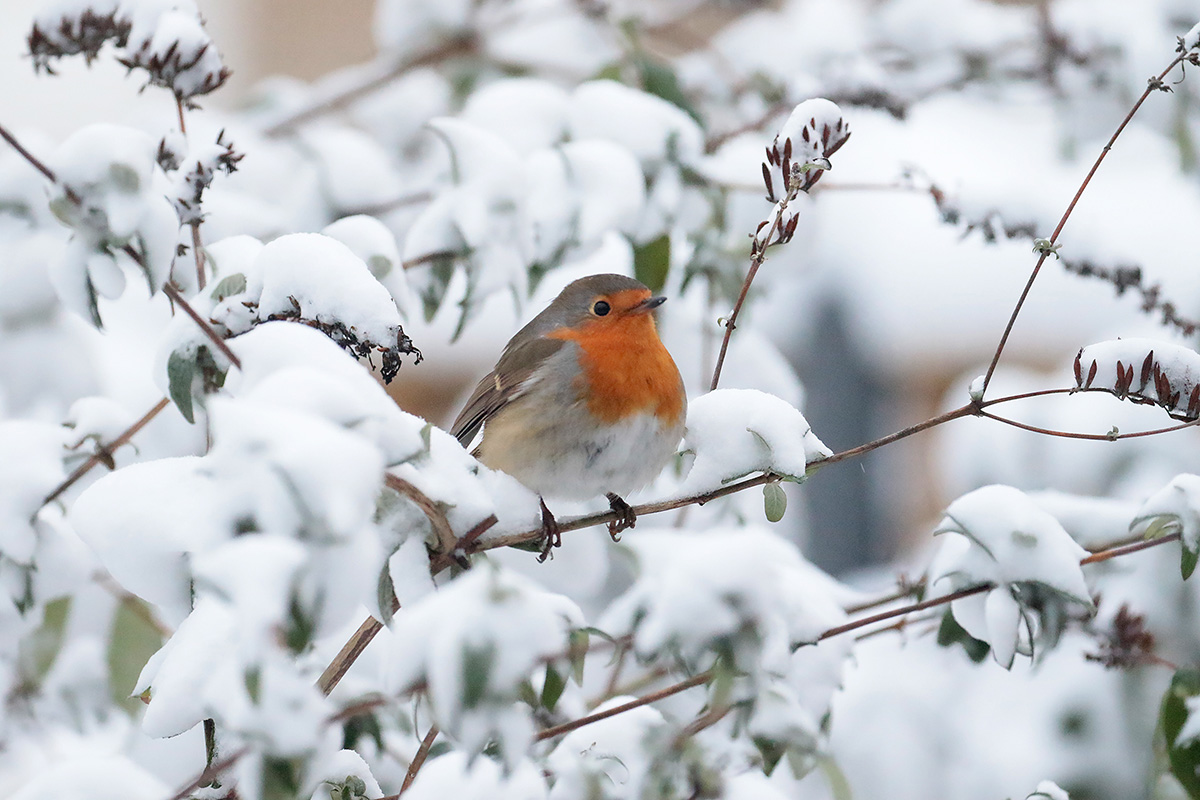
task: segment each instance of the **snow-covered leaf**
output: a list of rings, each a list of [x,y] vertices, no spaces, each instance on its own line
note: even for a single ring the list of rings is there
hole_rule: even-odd
[[[1036,640],[1045,648],[1054,646],[1065,624],[1068,604],[1090,611],[1092,603],[1079,562],[1087,555],[1054,518],[1023,493],[1009,486],[991,486],[980,488],[951,503],[937,532],[946,537],[930,568],[930,585],[940,595],[990,583],[990,590],[954,600],[951,606],[955,619],[971,637],[989,643],[997,662],[1009,668],[1016,653],[1031,654]]]
[[[547,592],[526,579],[487,565],[482,565],[396,614],[392,622],[392,650],[387,668],[388,682],[394,691],[406,692],[424,684],[437,725],[455,739],[468,752],[477,753],[494,740],[510,767],[517,765],[533,737],[531,710],[518,702],[522,687],[541,667],[543,661],[565,656],[570,644],[570,631],[581,626],[584,618],[576,605],[564,597]]]
[[[1182,548],[1181,570],[1185,581],[1192,574],[1200,554],[1200,476],[1189,474],[1180,474],[1171,480],[1168,484],[1145,501],[1130,524],[1130,531],[1149,537],[1177,533],[1181,534]]]
[[[680,490],[688,493],[697,493],[714,489],[754,472],[769,471],[793,481],[803,481],[808,464],[830,455],[831,451],[813,434],[809,425],[800,412],[784,400],[757,390],[719,389],[690,401],[684,449],[695,454],[695,459]]]

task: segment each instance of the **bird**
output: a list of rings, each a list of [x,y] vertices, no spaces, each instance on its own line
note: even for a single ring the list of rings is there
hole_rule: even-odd
[[[613,539],[636,523],[636,515],[622,496],[652,481],[673,456],[685,430],[686,391],[677,366],[658,336],[653,313],[666,300],[635,279],[616,274],[597,274],[573,281],[544,309],[510,339],[492,371],[481,379],[449,431],[465,447],[470,447],[482,429],[482,436],[472,453],[484,466],[509,474],[537,494],[541,504],[543,541],[539,562],[562,542],[557,523],[544,497],[583,500],[604,495],[619,516],[608,524]]]

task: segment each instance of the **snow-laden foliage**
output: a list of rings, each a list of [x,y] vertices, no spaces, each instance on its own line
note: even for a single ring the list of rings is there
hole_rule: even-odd
[[[192,0],[52,0],[29,12],[4,8],[0,22],[27,33],[27,71],[66,90],[80,67],[128,69],[133,112],[96,93],[100,109],[19,93],[0,119],[0,719],[0,796],[369,800],[377,798],[809,798],[1200,797],[1194,582],[1179,581],[1177,537],[1186,579],[1200,551],[1195,430],[1143,437],[1159,407],[1186,423],[1197,418],[1195,344],[1200,293],[1193,269],[1200,26],[1180,1],[788,0],[766,3],[378,0],[372,32],[378,57],[309,82],[274,77],[223,104],[228,72]],[[563,542],[546,565],[505,544],[536,548],[553,528],[533,491],[482,465],[441,427],[511,335],[572,279],[604,271],[633,276],[669,299],[655,320],[692,397],[681,454],[631,504],[639,520],[617,546],[595,521],[612,517],[606,497],[553,505]],[[261,33],[237,3],[203,8],[219,28]],[[1000,353],[996,345],[1037,261],[1042,265]],[[1105,155],[1064,226],[1058,223],[1097,154]],[[934,540],[927,522],[956,495]],[[810,563],[842,569],[852,592]]]
[[[792,481],[803,481],[808,464],[828,456],[831,452],[816,436],[800,411],[778,397],[756,390],[719,389],[690,401],[684,450],[693,454],[695,458],[683,484],[684,490],[698,493],[711,490],[754,472],[772,472]]]
[[[392,621],[393,651],[387,671],[390,686],[405,692],[424,685],[436,723],[472,755],[493,744],[511,769],[521,761],[532,740],[534,728],[529,709],[519,702],[522,688],[543,665],[566,656],[572,630],[582,627],[583,617],[577,606],[565,597],[555,595],[514,574],[482,566],[434,594],[428,595],[411,608],[403,608]]]
[[[930,570],[932,588],[945,594],[980,585],[989,586],[986,592],[956,599],[950,606],[956,620],[971,636],[988,643],[997,663],[1010,668],[1015,654],[1034,655],[1035,646],[1052,647],[1060,637],[1072,605],[1090,610],[1093,604],[1079,562],[1088,555],[1063,528],[1059,522],[1016,488],[995,485],[983,487],[959,498],[948,507],[937,533],[945,537]]]

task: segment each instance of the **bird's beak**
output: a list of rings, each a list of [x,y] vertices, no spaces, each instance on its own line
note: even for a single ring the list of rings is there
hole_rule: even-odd
[[[668,299],[664,296],[657,296],[655,297],[649,297],[631,308],[628,313],[635,314],[648,313],[664,303]]]

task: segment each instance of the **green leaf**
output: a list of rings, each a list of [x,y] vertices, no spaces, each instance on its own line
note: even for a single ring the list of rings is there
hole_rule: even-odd
[[[550,711],[554,710],[565,688],[566,683],[565,679],[552,664],[547,664],[544,682],[539,705]]]
[[[193,409],[192,386],[195,369],[195,361],[176,350],[169,357],[167,367],[169,391],[170,396],[184,418],[190,423],[195,423]]]
[[[704,121],[695,107],[680,86],[677,76],[672,68],[664,62],[654,59],[643,53],[636,57],[634,63],[639,71],[642,87],[645,91],[662,99],[680,108],[690,116],[703,128]]]
[[[1197,561],[1200,560],[1200,551],[1190,549],[1184,542],[1181,549],[1181,572],[1183,580],[1187,580],[1193,573],[1197,565]]]
[[[756,737],[753,741],[763,760],[763,771],[766,775],[770,776],[786,752],[786,745],[775,740],[766,738]]]
[[[353,716],[343,724],[343,741],[342,750],[354,750],[361,739],[368,739],[374,742],[377,751],[382,752],[385,747],[382,728],[377,716],[372,713],[364,713]]]
[[[771,523],[776,523],[783,519],[787,505],[787,498],[785,490],[777,483],[768,483],[763,485],[764,503],[764,509],[766,517]]]
[[[382,616],[381,622],[385,625],[390,625],[395,612],[395,593],[390,571],[385,563],[380,572],[377,588],[377,600]]]
[[[257,666],[246,671],[244,675],[244,683],[248,696],[252,703],[257,705],[260,701],[261,695],[261,671]]]
[[[644,244],[634,246],[634,267],[635,277],[654,292],[660,291],[665,283],[670,264],[670,236],[666,234]]]
[[[61,649],[67,616],[70,608],[71,599],[68,595],[49,602],[44,606],[42,623],[36,630],[21,640],[19,647],[20,661],[25,678],[39,684],[52,667]]]
[[[620,81],[621,77],[621,66],[618,62],[606,66],[593,76],[593,80],[607,80]]]
[[[982,662],[990,650],[989,643],[973,638],[957,621],[948,607],[942,617],[937,636],[937,645],[944,647],[950,647],[956,644],[961,645],[969,658],[976,663]]]
[[[219,302],[230,296],[236,295],[245,292],[247,285],[247,280],[244,274],[240,273],[234,273],[223,278],[214,286],[211,292],[212,299]]]
[[[276,756],[263,757],[262,768],[262,800],[295,800],[300,794],[306,760],[300,757],[289,759]]]
[[[1200,777],[1196,774],[1200,765],[1200,740],[1193,740],[1185,745],[1179,745],[1178,736],[1188,718],[1187,699],[1200,695],[1200,669],[1185,668],[1177,671],[1173,677],[1171,684],[1164,696],[1160,713],[1160,720],[1167,744],[1167,754],[1170,770],[1191,798],[1200,798]]]
[[[570,631],[569,637],[568,656],[572,671],[573,678],[578,685],[582,685],[584,674],[584,667],[590,639],[589,631],[584,628]]]
[[[479,705],[486,693],[494,656],[494,645],[488,644],[481,647],[464,647],[462,667],[463,671],[463,691],[462,704],[464,708],[470,709]]]
[[[109,673],[109,682],[112,700],[134,714],[141,704],[139,700],[130,697],[142,669],[151,656],[162,646],[163,636],[151,620],[148,608],[144,602],[135,598],[129,598],[120,604],[113,619],[106,656]]]

